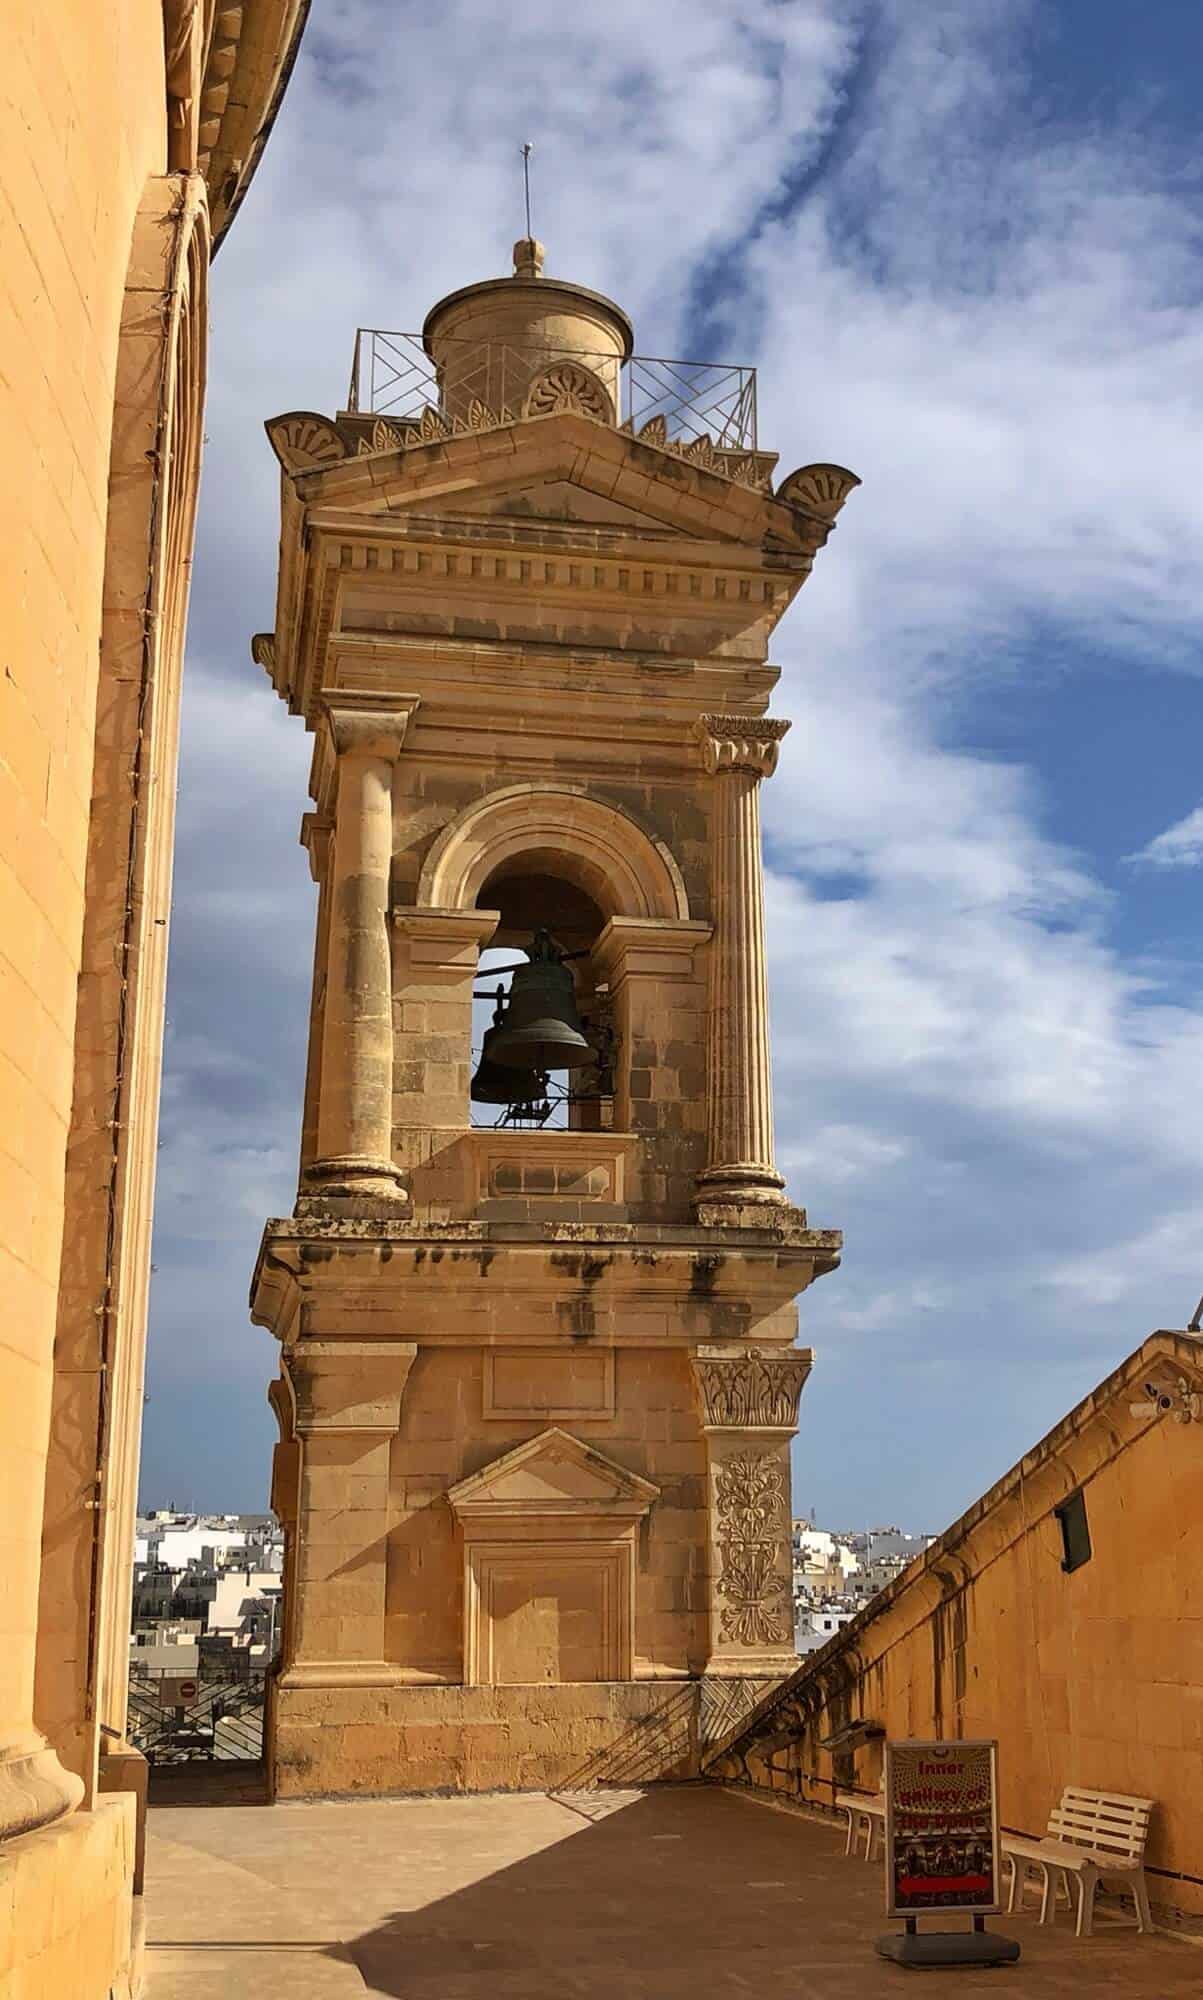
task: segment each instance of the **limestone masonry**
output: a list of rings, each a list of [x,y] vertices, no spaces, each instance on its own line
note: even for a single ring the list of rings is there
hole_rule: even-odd
[[[249,184],[291,70],[308,0],[57,0],[49,6],[18,0],[5,8],[4,118],[0,119],[0,416],[4,561],[0,574],[0,1164],[4,1322],[0,1335],[0,1992],[123,2000],[137,1983],[145,1762],[126,1740],[130,1557],[138,1474],[181,677],[206,379],[208,265]]]
[[[656,1739],[646,1776],[692,1775],[715,1714],[728,1721],[793,1669],[789,1445],[812,1356],[796,1344],[798,1295],[839,1261],[840,1238],[786,1203],[773,1152],[758,796],[789,724],[765,715],[777,676],[766,649],[856,479],[837,466],[808,466],[777,483],[742,403],[711,438],[695,400],[622,417],[636,362],[628,319],[610,300],[542,275],[542,246],[520,243],[513,277],[470,286],[434,307],[416,349],[431,377],[426,397],[382,414],[366,362],[355,407],[334,418],[289,412],[266,426],[281,467],[282,529],[276,628],[253,652],[315,740],[305,839],[319,893],[300,1187],[294,1216],[268,1222],[253,1285],[253,1317],[281,1342],[273,1502],[287,1529],[285,1629],[268,1735],[278,1795],[559,1785],[619,1766],[635,1731]],[[561,1129],[471,1123],[472,995],[484,946],[529,952],[541,927],[573,973],[574,1003],[598,1053]]]

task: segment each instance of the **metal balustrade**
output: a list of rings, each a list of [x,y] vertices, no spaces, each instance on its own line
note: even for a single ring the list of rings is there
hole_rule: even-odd
[[[347,408],[353,414],[387,417],[397,424],[419,423],[425,411],[500,421],[561,407],[576,396],[583,411],[639,433],[651,423],[671,441],[682,446],[707,438],[720,451],[754,453],[757,449],[756,369],[734,364],[633,355],[622,361],[617,353],[440,337],[437,363],[419,334],[363,328],[357,330]]]

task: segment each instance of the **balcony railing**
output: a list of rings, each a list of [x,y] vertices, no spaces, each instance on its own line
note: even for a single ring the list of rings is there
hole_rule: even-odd
[[[395,425],[418,424],[431,408],[446,415],[498,421],[561,406],[559,384],[570,378],[583,390],[581,408],[638,433],[650,424],[679,447],[707,438],[718,451],[752,453],[757,451],[756,369],[731,364],[634,355],[623,361],[614,353],[440,337],[438,363],[427,351],[421,335],[375,329],[357,330],[347,410],[389,418]]]

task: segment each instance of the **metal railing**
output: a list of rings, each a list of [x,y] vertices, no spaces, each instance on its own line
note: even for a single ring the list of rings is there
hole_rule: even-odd
[[[201,1684],[195,1699],[185,1703],[165,1699],[153,1681],[130,1679],[127,1731],[131,1742],[142,1751],[151,1765],[169,1763],[254,1760],[262,1757],[265,1691],[262,1674],[246,1681]]]
[[[361,327],[357,330],[347,408],[352,413],[389,418],[398,424],[419,423],[427,410],[474,417],[473,423],[510,421],[528,410],[555,407],[554,398],[574,375],[584,390],[584,409],[639,433],[652,423],[672,442],[684,446],[706,437],[720,451],[752,453],[757,449],[756,369],[733,364],[633,355],[622,361],[616,353],[440,337],[438,363],[427,351],[421,335]]]

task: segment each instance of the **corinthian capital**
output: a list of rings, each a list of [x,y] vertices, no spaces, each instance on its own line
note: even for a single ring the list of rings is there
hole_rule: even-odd
[[[769,1352],[754,1347],[734,1354],[702,1346],[691,1362],[705,1429],[768,1430],[791,1432],[797,1428],[800,1395],[811,1371],[814,1354],[808,1348]]]
[[[700,741],[707,770],[713,774],[744,773],[759,779],[770,777],[776,766],[780,742],[791,726],[789,720],[735,715],[705,714],[699,720],[696,732]]]

